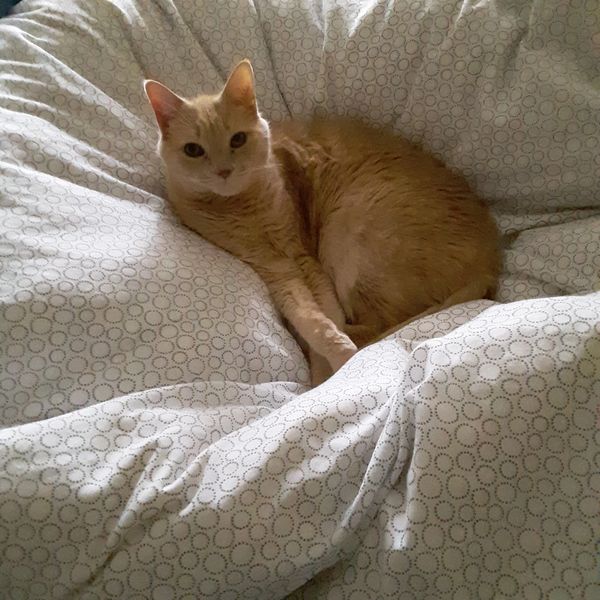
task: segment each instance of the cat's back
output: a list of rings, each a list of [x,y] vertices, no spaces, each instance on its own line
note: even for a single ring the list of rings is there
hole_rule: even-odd
[[[356,119],[341,117],[315,118],[307,121],[291,120],[274,125],[273,136],[275,147],[287,148],[291,145],[304,150],[304,159],[317,168],[321,181],[329,184],[341,193],[361,189],[381,192],[375,196],[395,195],[400,191],[427,197],[431,200],[442,199],[446,195],[471,196],[475,204],[479,204],[463,177],[451,171],[435,158],[388,128],[378,127]]]
[[[337,209],[340,201],[345,208],[350,208],[347,198],[351,198],[363,209],[374,208],[376,213],[383,215],[388,211],[403,213],[416,211],[443,218],[451,207],[459,207],[458,213],[470,221],[482,219],[493,228],[491,220],[483,216],[489,209],[472,191],[464,178],[446,167],[434,157],[388,129],[376,127],[355,119],[336,117],[314,119],[306,122],[290,120],[274,126],[274,146],[284,154],[293,154],[295,163],[311,175],[313,182],[318,182],[314,189],[315,199],[324,208],[329,207]]]
[[[328,117],[305,120],[290,120],[275,124],[273,128],[273,137],[276,145],[284,146],[290,143],[298,145],[313,152],[319,151],[339,165],[349,165],[353,163],[386,163],[393,168],[395,162],[401,162],[409,168],[439,165],[439,162],[424,153],[405,139],[387,129],[374,126],[360,120],[346,117]]]

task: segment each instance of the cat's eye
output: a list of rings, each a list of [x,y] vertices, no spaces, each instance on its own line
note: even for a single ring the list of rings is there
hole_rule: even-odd
[[[193,158],[197,158],[203,156],[205,153],[204,149],[199,144],[193,143],[186,143],[183,149],[186,155]]]
[[[231,137],[230,142],[230,147],[235,149],[240,147],[244,145],[246,141],[247,138],[246,133],[242,132],[237,132]]]

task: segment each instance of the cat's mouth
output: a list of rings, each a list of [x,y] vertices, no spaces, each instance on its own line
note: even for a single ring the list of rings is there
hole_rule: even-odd
[[[214,194],[225,197],[228,197],[236,195],[243,191],[244,187],[243,178],[238,177],[234,172],[226,178],[218,177],[213,178],[211,185],[212,189],[211,190]]]
[[[188,179],[190,188],[194,190],[196,194],[205,194],[207,193],[219,196],[228,197],[239,194],[244,188],[243,179],[232,174],[226,178],[198,175]]]
[[[256,177],[258,172],[265,170],[261,168],[253,169],[234,168],[224,177],[217,173],[195,174],[188,180],[195,189],[196,194],[209,193],[217,196],[228,197],[239,195],[249,188],[252,182]]]

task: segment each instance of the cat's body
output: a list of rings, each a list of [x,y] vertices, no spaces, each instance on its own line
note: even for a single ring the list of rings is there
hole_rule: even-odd
[[[444,301],[457,291],[476,281],[482,282],[481,295],[493,294],[499,264],[495,226],[485,205],[471,193],[463,179],[453,174],[435,160],[399,137],[354,121],[330,119],[307,124],[289,123],[273,129],[274,153],[284,167],[284,176],[291,183],[289,193],[296,201],[298,217],[304,221],[305,246],[317,258],[332,281],[347,318],[352,323],[372,328],[374,334],[379,334]]]
[[[288,122],[268,127],[256,110],[249,63],[240,63],[221,95],[178,104],[162,125],[156,100],[152,102],[163,133],[161,152],[167,166],[169,199],[184,223],[209,240],[251,265],[263,278],[280,310],[310,349],[314,380],[322,380],[328,372],[316,355],[324,357],[334,371],[357,350],[344,331],[361,347],[413,317],[459,302],[488,296],[493,293],[499,269],[498,238],[495,225],[484,204],[471,192],[464,180],[401,138],[354,121],[330,119],[306,123]],[[221,148],[206,152],[210,174],[196,180],[187,174],[188,164],[176,155],[187,142],[211,144],[210,137],[231,139],[231,153]],[[241,132],[255,160],[236,164],[233,140]],[[224,182],[209,180],[214,170]],[[226,184],[237,168],[238,178]]]

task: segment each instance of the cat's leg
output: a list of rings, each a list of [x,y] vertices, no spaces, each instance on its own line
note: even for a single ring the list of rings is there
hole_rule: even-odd
[[[308,352],[312,385],[316,387],[328,379],[333,374],[331,368],[326,359],[319,355],[313,350],[310,347]]]
[[[291,324],[298,333],[315,352],[325,358],[333,370],[337,371],[357,350],[356,346],[347,335],[340,330],[332,320],[325,315],[303,280],[297,277],[282,277],[281,272],[275,276],[263,272],[263,276],[274,300],[284,316]]]
[[[496,282],[491,278],[485,278],[472,282],[461,288],[452,294],[443,302],[432,306],[420,313],[401,322],[401,323],[390,328],[375,338],[369,343],[375,343],[385,338],[413,322],[425,317],[431,315],[455,305],[471,301],[486,298],[494,288]]]
[[[305,256],[298,260],[300,266],[308,286],[312,292],[316,301],[322,309],[324,314],[334,322],[338,328],[343,329],[346,323],[346,315],[340,303],[333,283],[331,279],[323,270],[322,266],[317,260],[310,256]]]
[[[326,359],[314,351],[298,333],[288,320],[285,325],[291,330],[298,342],[304,354],[308,359],[310,370],[311,380],[311,384],[315,387],[327,380],[333,373],[332,369]]]

